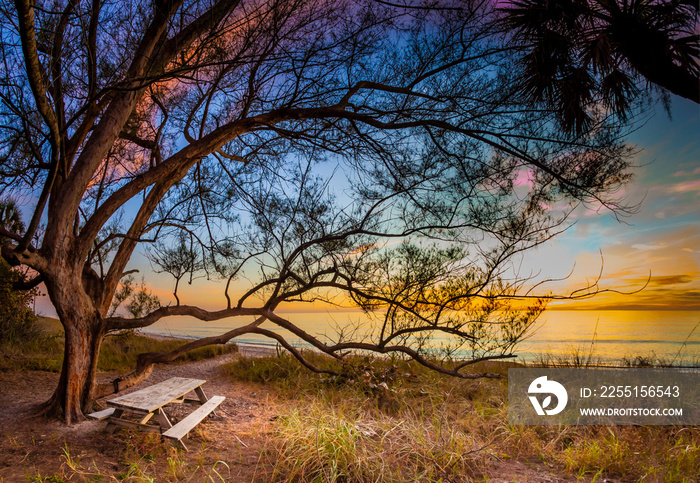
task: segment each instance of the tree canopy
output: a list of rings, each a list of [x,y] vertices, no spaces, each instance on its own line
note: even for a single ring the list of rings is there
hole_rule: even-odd
[[[66,331],[66,352],[60,383],[48,407],[70,422],[79,418],[97,396],[126,387],[148,375],[154,363],[170,361],[188,349],[256,332],[277,341],[310,367],[301,353],[276,332],[260,327],[267,320],[340,361],[349,350],[403,353],[436,370],[462,377],[486,376],[463,370],[470,362],[507,356],[545,306],[528,275],[516,273],[517,256],[564,229],[568,212],[581,202],[622,210],[614,193],[629,178],[630,150],[622,141],[620,120],[601,109],[593,115],[586,136],[575,136],[557,128],[557,111],[532,105],[516,93],[521,73],[506,47],[490,34],[490,4],[475,2],[425,3],[420,9],[375,1],[279,0],[51,1],[2,3],[0,23],[3,68],[0,84],[0,187],[31,201],[33,210],[27,228],[18,234],[5,230],[4,259],[34,269],[33,285],[43,282]],[[170,354],[145,354],[135,372],[105,387],[95,384],[95,365],[102,337],[110,332],[147,326],[164,317],[186,315],[205,321],[231,317],[231,332],[189,343]],[[132,256],[142,246],[158,270],[174,275],[175,303],[143,305],[147,312],[131,318],[110,312]],[[322,340],[281,317],[278,308],[288,302],[347,303],[361,307],[375,323],[369,333],[342,331],[334,340]],[[213,311],[179,301],[176,283],[197,275],[222,279],[221,307]],[[437,332],[450,338],[439,353],[427,341]],[[235,279],[251,281],[243,294],[230,290]]]

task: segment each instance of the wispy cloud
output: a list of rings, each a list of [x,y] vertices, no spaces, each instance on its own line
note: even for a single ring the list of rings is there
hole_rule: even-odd
[[[700,180],[694,180],[692,181],[688,181],[671,185],[669,189],[673,192],[680,193],[700,191]]]
[[[691,171],[683,171],[683,170],[675,172],[672,176],[676,177],[687,176],[697,175],[700,174],[700,167],[697,168]]]
[[[634,244],[630,247],[637,250],[656,250],[661,249],[665,247],[665,245],[661,244],[657,245],[641,244]]]
[[[607,234],[611,239],[601,246],[603,260],[602,277],[598,284],[600,289],[611,289],[623,293],[606,293],[586,300],[557,304],[552,308],[567,309],[593,309],[604,310],[617,309],[640,310],[645,309],[700,310],[700,299],[696,296],[700,291],[700,260],[697,255],[700,251],[700,229],[694,226],[687,226],[682,228],[654,231],[628,232],[630,236]],[[564,284],[570,291],[580,287],[595,276],[601,263],[600,254],[591,251],[576,255],[576,271]]]
[[[675,275],[669,275],[646,277],[642,277],[640,276],[631,278],[623,279],[624,282],[631,285],[637,285],[646,283],[648,281],[649,286],[665,286],[690,283],[696,280],[696,274],[677,274]]]

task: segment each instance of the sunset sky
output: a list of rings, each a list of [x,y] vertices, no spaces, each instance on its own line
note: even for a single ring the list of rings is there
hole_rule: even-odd
[[[574,224],[569,230],[537,250],[526,254],[521,273],[540,273],[540,278],[562,278],[573,272],[565,281],[544,285],[543,291],[565,293],[581,287],[598,275],[601,269],[601,253],[604,264],[600,287],[626,292],[641,291],[632,295],[602,294],[587,300],[554,302],[549,305],[549,309],[633,309],[700,310],[700,109],[695,103],[674,96],[670,118],[661,105],[657,105],[645,124],[639,126],[628,140],[639,148],[636,160],[635,177],[622,193],[630,205],[638,205],[637,212],[618,221],[610,212],[596,211],[590,207],[580,207],[573,215]],[[191,287],[185,285],[181,291],[190,304],[198,302],[210,308],[220,308],[224,300],[221,289],[200,282]],[[171,300],[171,281],[161,278],[163,285],[154,289],[163,300]],[[286,307],[291,311],[328,310],[327,306],[311,308],[307,303],[297,307]],[[250,288],[246,283],[240,290]]]
[[[581,302],[553,303],[549,308],[632,309],[687,309],[700,310],[700,109],[693,103],[674,96],[670,120],[661,106],[656,106],[654,116],[628,139],[639,148],[635,178],[625,189],[625,194],[630,203],[639,203],[638,212],[618,222],[610,213],[599,213],[583,208],[576,212],[576,225],[548,245],[529,255],[527,261],[532,268],[541,267],[543,274],[554,277],[566,276],[575,267],[573,275],[565,282],[551,286],[574,288],[595,277],[600,270],[602,252],[604,267],[600,288],[613,288],[623,291],[631,291],[642,288],[651,274],[648,286],[638,293],[626,296],[606,294]]]

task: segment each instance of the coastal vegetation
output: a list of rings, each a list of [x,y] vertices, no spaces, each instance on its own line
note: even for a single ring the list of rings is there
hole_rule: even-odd
[[[212,432],[209,422],[193,436],[193,451],[186,453],[171,448],[155,435],[125,430],[109,436],[117,462],[108,450],[86,451],[84,442],[65,434],[51,439],[53,459],[35,453],[18,465],[15,475],[36,482],[115,481],[140,482],[157,481],[229,481],[241,472],[248,481],[481,481],[495,479],[531,481],[555,476],[570,481],[619,481],[692,482],[700,470],[700,430],[691,426],[509,426],[507,418],[507,368],[521,363],[488,362],[469,370],[497,372],[502,379],[457,380],[430,370],[406,358],[354,357],[348,360],[342,377],[316,374],[301,366],[293,356],[281,350],[263,357],[240,357],[221,366],[219,371],[239,394],[252,394],[266,406],[247,426],[236,419],[221,422],[227,430]],[[40,325],[48,328],[41,337],[22,349],[2,347],[1,372],[31,375],[36,369],[58,371],[60,324],[54,319],[41,318]],[[119,371],[133,362],[132,355],[141,351],[168,350],[162,345],[174,343],[134,334],[108,338],[103,352],[105,370]],[[0,432],[0,446],[7,454],[33,454],[21,432]],[[555,361],[568,367],[584,367],[596,354],[572,353],[569,358]],[[306,353],[305,357],[319,368],[338,368],[332,358],[318,353]],[[212,443],[223,440],[228,452]]]
[[[329,380],[303,370],[286,354],[262,359],[242,359],[227,366],[226,370],[234,380],[243,379],[273,386],[288,408],[273,428],[263,458],[268,458],[274,468],[273,479],[301,481],[447,481],[503,479],[510,481],[539,481],[543,474],[512,476],[506,471],[499,476],[497,468],[510,462],[520,462],[545,474],[550,472],[585,481],[693,481],[700,472],[700,431],[695,427],[572,426],[509,426],[507,418],[507,364],[500,363],[490,366],[504,377],[496,380],[460,381],[427,370],[414,362],[368,358],[356,361],[358,372],[353,384]]]
[[[63,362],[64,335],[62,326],[57,319],[39,316],[32,333],[10,343],[0,343],[0,370],[40,370],[54,372],[60,372]],[[135,366],[139,354],[149,352],[169,352],[182,345],[182,340],[175,338],[163,338],[157,339],[130,331],[106,337],[98,363],[98,371],[122,373],[127,372]],[[211,346],[189,352],[183,355],[178,362],[195,361],[237,351],[237,345],[231,344]]]

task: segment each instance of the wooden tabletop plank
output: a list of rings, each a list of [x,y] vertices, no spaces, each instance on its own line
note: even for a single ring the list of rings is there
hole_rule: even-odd
[[[165,381],[117,398],[107,401],[108,405],[116,407],[140,411],[153,411],[183,396],[206,382],[205,380],[176,377],[173,377]]]

